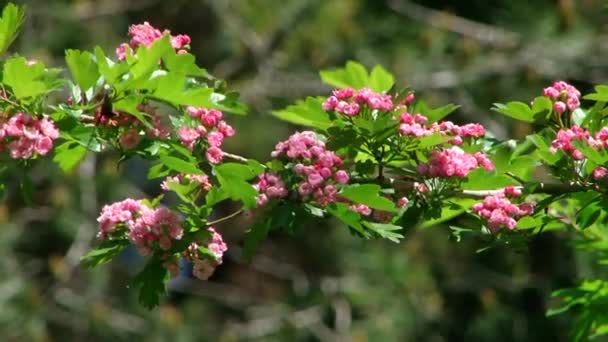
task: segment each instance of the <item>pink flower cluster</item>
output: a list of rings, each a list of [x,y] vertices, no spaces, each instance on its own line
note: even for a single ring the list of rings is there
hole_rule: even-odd
[[[552,84],[554,85],[544,88],[544,96],[549,98],[554,101],[553,105],[553,109],[555,112],[560,114],[565,112],[567,109],[573,111],[580,107],[580,99],[581,93],[573,86],[563,81],[557,81]]]
[[[552,142],[550,149],[550,151],[554,153],[558,150],[562,150],[565,154],[570,156],[576,160],[580,160],[584,159],[583,153],[577,149],[572,143],[575,139],[581,142],[587,142],[592,147],[599,150],[604,149],[608,149],[608,127],[604,127],[593,136],[585,129],[578,126],[573,126],[569,129],[562,129],[558,132],[556,137]]]
[[[522,191],[518,188],[509,186],[501,192],[485,197],[483,202],[474,204],[473,211],[481,217],[487,220],[489,229],[495,234],[503,227],[509,230],[513,230],[517,224],[517,220],[523,216],[530,215],[534,212],[534,203],[525,203],[517,205],[511,202],[508,197],[519,197]]]
[[[162,208],[153,209],[146,206],[139,200],[125,199],[123,201],[104,206],[100,215],[97,220],[100,225],[99,238],[104,239],[117,233],[122,233],[121,228],[126,228],[127,237],[137,248],[140,253],[144,256],[148,256],[152,254],[152,250],[156,246],[165,251],[169,250],[172,245],[172,240],[181,240],[183,233],[180,220],[176,213],[166,208]]]
[[[214,259],[204,258],[199,252],[199,244],[195,242],[191,243],[183,254],[186,259],[193,263],[193,275],[198,278],[204,280],[208,279],[213,273],[216,267],[222,263],[223,255],[228,249],[226,244],[223,240],[222,236],[211,227],[207,228],[212,235],[211,240],[207,243],[207,248],[214,257]]]
[[[172,47],[178,51],[178,53],[186,53],[191,40],[188,35],[183,35],[171,36],[170,31],[166,30],[163,32],[151,26],[147,21],[142,24],[130,25],[128,34],[132,37],[129,44],[123,43],[115,50],[119,60],[125,60],[127,51],[131,51],[136,50],[138,46],[143,46],[147,47],[151,46],[154,42],[163,37],[163,35],[169,35],[170,37]]]
[[[440,123],[434,123],[427,126],[428,118],[420,114],[413,115],[406,112],[401,115],[400,119],[401,123],[399,129],[401,135],[417,137],[422,137],[431,135],[435,133],[439,133],[443,136],[454,136],[449,142],[454,145],[461,145],[465,138],[479,138],[485,136],[485,128],[480,124],[476,123],[472,123],[461,126],[457,125],[450,121],[444,121]]]
[[[0,152],[7,144],[10,151],[10,154],[13,159],[28,159],[36,155],[46,155],[53,147],[53,141],[59,136],[59,132],[54,125],[52,121],[45,117],[41,119],[36,118],[28,114],[22,113],[17,113],[5,122],[0,125]]]
[[[294,163],[293,168],[295,174],[301,177],[301,181],[297,185],[299,195],[305,200],[311,195],[319,205],[324,206],[337,200],[337,193],[336,184],[344,184],[348,183],[349,177],[348,173],[340,168],[342,164],[342,159],[336,155],[333,151],[327,150],[324,143],[316,137],[315,133],[311,131],[296,132],[286,140],[277,144],[271,156],[276,158],[284,155]]]
[[[481,166],[488,171],[494,170],[494,166],[485,154],[478,152],[474,154],[469,154],[457,147],[453,147],[449,149],[437,150],[432,152],[429,162],[419,164],[417,169],[420,174],[427,177],[439,177],[443,178],[456,177],[465,178],[469,172]]]
[[[209,162],[215,164],[220,163],[223,158],[223,153],[221,147],[225,137],[230,137],[235,134],[235,130],[228,124],[222,120],[223,115],[221,111],[214,109],[208,109],[188,106],[187,109],[188,114],[193,118],[201,120],[199,124],[195,127],[181,126],[178,131],[179,137],[183,145],[192,150],[197,143],[201,141],[204,136],[206,138],[207,146],[206,157]]]
[[[351,88],[335,89],[333,95],[327,98],[321,107],[327,112],[333,111],[348,116],[357,116],[363,108],[365,106],[373,110],[391,111],[394,107],[391,95],[376,93],[368,88],[364,88],[357,91]]]
[[[161,184],[161,189],[167,191],[171,191],[169,184],[170,182],[180,184],[188,184],[194,182],[199,183],[202,190],[206,191],[210,190],[212,186],[207,175],[183,174],[179,174],[175,176],[168,176]]]
[[[281,178],[277,175],[273,173],[263,173],[258,176],[258,182],[254,186],[259,193],[257,197],[257,205],[261,207],[267,204],[270,199],[279,198],[283,198],[288,195],[288,191],[284,183]]]

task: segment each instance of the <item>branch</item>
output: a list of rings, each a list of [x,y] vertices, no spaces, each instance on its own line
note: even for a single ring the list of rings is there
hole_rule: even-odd
[[[228,215],[218,219],[212,221],[208,221],[206,225],[208,226],[212,226],[223,222],[231,219],[243,213],[244,212],[244,208],[240,208],[240,209]]]
[[[482,44],[510,48],[519,44],[520,36],[516,33],[507,31],[490,25],[477,22],[445,12],[432,9],[416,4],[410,1],[401,1],[391,0],[387,2],[391,9],[412,19],[433,27],[450,31],[475,40]]]
[[[531,193],[536,194],[540,194],[559,195],[590,190],[593,190],[591,189],[575,183],[559,184],[554,184],[538,183]],[[458,197],[471,198],[482,198],[488,196],[495,195],[504,191],[504,187],[500,189],[482,190],[464,190],[455,192],[454,195]],[[517,189],[523,190],[524,186],[513,186]]]
[[[228,158],[231,159],[239,161],[246,163],[250,160],[246,158],[235,154],[224,152],[223,151],[223,156]]]

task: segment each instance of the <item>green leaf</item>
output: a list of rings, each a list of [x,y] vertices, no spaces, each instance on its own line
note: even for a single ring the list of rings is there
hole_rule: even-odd
[[[320,76],[323,82],[329,85],[339,88],[344,88],[351,87],[355,89],[359,89],[370,86],[370,78],[368,73],[364,66],[359,63],[352,61],[348,61],[345,67],[333,70],[324,70],[320,72]]]
[[[195,203],[196,198],[195,197],[195,191],[200,188],[200,184],[196,182],[191,182],[187,185],[183,185],[178,183],[169,181],[167,184],[170,189],[177,194],[180,199],[184,202],[193,205],[191,206],[196,206]]]
[[[153,72],[159,68],[159,64],[161,57],[167,53],[168,51],[173,49],[171,45],[169,36],[166,33],[162,38],[155,41],[151,46],[147,47],[142,45],[137,49],[136,58],[137,62],[131,67],[130,72],[132,76],[131,82],[136,82],[142,79],[147,79]]]
[[[113,109],[121,111],[130,114],[135,117],[148,128],[153,128],[153,126],[148,118],[149,114],[142,112],[138,108],[142,101],[142,97],[134,95],[129,95],[113,103]]]
[[[163,57],[163,62],[165,66],[170,73],[177,73],[182,74],[186,76],[199,77],[204,77],[209,76],[208,72],[204,69],[197,66],[195,62],[195,56],[189,53],[183,54],[179,54],[173,49],[168,49]]]
[[[479,201],[475,199],[454,199],[449,203],[445,206],[441,208],[441,213],[438,218],[430,219],[425,220],[419,227],[422,228],[427,228],[432,227],[440,223],[451,219],[461,215],[465,213],[474,203]]]
[[[66,173],[70,171],[86,156],[88,151],[87,148],[76,142],[72,141],[66,141],[54,149],[54,154],[53,161],[57,163],[62,170]]]
[[[401,227],[396,225],[390,224],[372,222],[364,221],[363,225],[368,228],[381,237],[389,240],[393,242],[398,243],[404,236],[395,232],[404,229]]]
[[[149,179],[154,179],[158,178],[165,177],[169,174],[171,169],[167,168],[163,163],[159,163],[149,168],[147,175],[148,180]]]
[[[47,93],[57,88],[61,83],[57,79],[57,75],[52,71],[46,71],[44,64],[37,62],[30,65],[26,59],[22,57],[15,57],[7,60],[4,65],[3,72],[3,77],[2,81],[11,88],[15,96],[19,99],[34,97]]]
[[[583,99],[599,101],[604,102],[608,102],[608,86],[606,85],[598,85],[595,88],[596,93],[592,93],[584,96]]]
[[[86,51],[82,52],[78,50],[72,50],[68,49],[65,53],[66,62],[74,79],[82,91],[85,91],[96,84],[97,80],[100,76],[97,65],[94,61],[94,56],[90,53]]]
[[[168,73],[154,78],[152,82],[156,82],[156,87],[153,93],[153,97],[163,101],[167,102],[176,106],[187,105],[211,108],[218,108],[222,107],[212,100],[213,89],[199,86],[193,88],[185,89],[186,85],[186,77],[183,75],[175,73]]]
[[[114,85],[124,74],[128,72],[129,68],[128,64],[124,62],[115,63],[111,60],[106,57],[102,49],[98,46],[94,47],[94,51],[99,72],[104,78],[106,82],[110,85]]]
[[[459,108],[460,106],[453,104],[448,104],[434,109],[428,106],[428,104],[424,101],[421,100],[416,102],[411,112],[414,113],[419,113],[425,116],[429,119],[429,123],[437,122],[453,112]]]
[[[309,97],[302,101],[297,101],[295,105],[291,105],[284,109],[272,112],[273,116],[285,121],[295,124],[304,126],[317,128],[322,130],[326,130],[331,126],[332,122],[328,113],[327,113],[322,109],[323,97]]]
[[[94,267],[108,262],[118,255],[121,252],[129,245],[126,241],[106,241],[95,248],[80,258],[83,265],[87,267]]]
[[[12,3],[8,3],[4,8],[2,12],[2,16],[0,19],[0,56],[4,53],[16,38],[24,21],[25,17],[25,7],[19,7]]]
[[[161,295],[162,297],[166,292],[165,283],[168,274],[166,269],[162,265],[161,261],[153,257],[144,268],[132,281],[132,285],[140,287],[139,294],[139,302],[148,309],[151,309],[159,304]]]
[[[522,102],[513,101],[506,104],[496,103],[494,105],[493,110],[500,113],[518,120],[531,123],[535,121],[534,116],[535,113],[532,110],[528,105]]]
[[[392,212],[396,212],[399,210],[395,207],[394,203],[387,198],[379,195],[381,188],[379,185],[373,184],[354,184],[344,187],[340,192],[340,196],[344,197],[356,203],[366,205],[372,208]]]
[[[253,225],[250,229],[246,231],[244,238],[243,253],[245,259],[249,261],[257,249],[260,243],[266,239],[271,228],[270,218],[261,222]]]
[[[343,203],[334,202],[327,207],[327,211],[335,217],[353,229],[363,237],[368,238],[370,237],[370,233],[362,226],[361,222],[361,218],[359,214],[349,209],[349,206]]]
[[[371,87],[373,91],[380,92],[385,92],[389,90],[393,87],[394,83],[394,76],[381,66],[377,64],[372,70],[369,81]]]
[[[257,191],[247,181],[258,175],[261,171],[257,166],[234,163],[225,163],[220,165],[216,166],[215,170],[217,178],[226,194],[234,200],[242,201],[245,207],[250,208],[255,207],[256,203]]]
[[[194,174],[199,175],[204,174],[197,166],[195,163],[189,162],[182,159],[164,154],[160,154],[158,157],[160,162],[169,168],[175,171],[187,174]]]

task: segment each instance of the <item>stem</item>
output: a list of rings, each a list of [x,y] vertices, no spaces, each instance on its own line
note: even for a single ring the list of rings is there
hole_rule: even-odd
[[[240,161],[246,163],[249,161],[247,158],[237,155],[225,152],[223,152],[223,156],[234,160]]]
[[[240,209],[226,216],[212,221],[208,221],[206,225],[208,226],[212,226],[231,219],[239,215],[244,212],[244,208],[240,208]]]
[[[588,188],[581,185],[575,183],[559,184],[552,184],[538,183],[538,186],[531,193],[538,194],[546,194],[557,195],[577,192],[589,190],[593,190]],[[473,198],[477,198],[489,196],[500,193],[505,189],[494,189],[490,190],[464,190],[453,193],[458,197]],[[521,189],[525,188],[522,186],[514,186],[514,188]]]

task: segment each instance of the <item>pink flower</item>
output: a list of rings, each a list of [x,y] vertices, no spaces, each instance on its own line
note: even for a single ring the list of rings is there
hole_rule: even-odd
[[[122,148],[126,150],[132,149],[136,147],[139,143],[141,139],[138,130],[134,128],[129,128],[120,135],[119,139],[119,143]]]
[[[487,221],[489,229],[495,234],[503,227],[509,230],[513,230],[515,228],[517,221],[520,217],[533,214],[534,210],[534,203],[525,203],[518,205],[513,204],[506,196],[511,196],[516,197],[521,195],[521,189],[513,187],[506,187],[504,191],[484,198],[483,202],[474,204],[472,208],[475,213]]]
[[[556,102],[555,102],[553,106],[553,110],[557,113],[561,114],[565,112],[567,108],[566,104],[564,102],[558,101]]]
[[[372,211],[368,206],[361,204],[354,204],[349,207],[352,211],[353,211],[365,216],[369,216],[372,212]]]
[[[403,208],[405,206],[409,203],[409,199],[406,197],[400,197],[397,203],[397,207],[399,208]]]
[[[207,139],[209,146],[217,147],[221,146],[223,142],[224,136],[222,133],[215,131],[208,134]]]
[[[335,177],[336,182],[340,183],[341,184],[347,184],[349,180],[349,176],[347,172],[343,170],[338,170],[335,174],[334,179]]]
[[[209,162],[213,164],[217,164],[221,162],[223,159],[223,153],[221,149],[217,147],[213,146],[212,146],[208,148],[206,153],[206,157]]]
[[[197,129],[192,128],[183,126],[181,127],[180,127],[178,131],[179,137],[183,145],[187,147],[191,150],[193,149],[194,145],[200,136],[200,134]]]
[[[596,168],[595,168],[592,173],[592,176],[597,180],[605,178],[608,176],[608,170],[606,167],[600,166]]]

